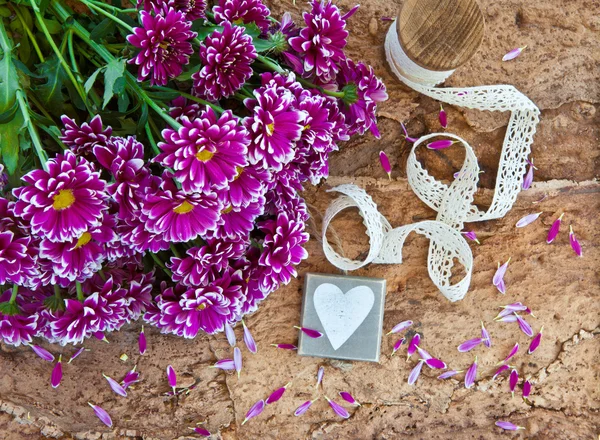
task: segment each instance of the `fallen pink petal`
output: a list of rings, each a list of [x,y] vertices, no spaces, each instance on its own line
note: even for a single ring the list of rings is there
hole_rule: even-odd
[[[417,346],[417,350],[420,357],[424,360],[432,359],[432,356],[425,350]]]
[[[471,240],[476,242],[476,243],[480,244],[475,232],[473,231],[468,231],[466,232],[461,232],[465,237]]]
[[[109,385],[114,392],[119,395],[123,397],[127,397],[127,392],[124,387],[115,380],[108,376],[104,374],[102,374],[109,384]]]
[[[300,330],[310,338],[320,338],[324,335],[322,333],[316,330],[302,327],[295,326],[293,327]]]
[[[538,204],[544,201],[548,196],[548,194],[544,194],[541,198],[537,200],[532,202],[532,204]]]
[[[574,233],[573,230],[572,226],[570,226],[569,238],[570,244],[573,250],[577,256],[582,257],[582,250],[581,246]]]
[[[409,142],[413,143],[417,141],[418,139],[409,136],[405,127],[404,124],[401,123],[402,131],[403,129],[405,139]]]
[[[288,350],[296,350],[298,349],[296,345],[290,344],[271,344],[271,346],[273,346],[279,349]]]
[[[440,107],[440,111],[438,117],[440,124],[443,128],[447,128],[448,123],[447,120],[447,115],[442,106],[441,104]]]
[[[477,373],[477,357],[475,357],[475,359],[472,365],[470,366],[465,375],[465,388],[469,389],[470,388],[474,385],[476,379]]]
[[[495,320],[499,322],[503,322],[508,323],[517,322],[517,318],[514,312],[510,312],[510,314],[503,316],[499,318],[495,318]]]
[[[342,418],[346,419],[350,417],[350,415],[348,411],[343,407],[334,401],[330,399],[326,396],[324,396],[325,398],[328,402],[330,406],[337,415]]]
[[[110,428],[112,428],[113,423],[111,418],[109,414],[102,408],[89,402],[88,403],[88,404],[94,411],[96,415],[100,420],[103,423]]]
[[[166,370],[169,386],[171,386],[174,394],[176,391],[177,379],[175,369],[170,365],[169,364]]]
[[[501,374],[511,368],[509,365],[505,364],[503,365],[502,365],[497,369],[492,378],[492,380],[494,380]]]
[[[454,376],[464,371],[462,370],[450,370],[443,373],[439,376],[438,375],[438,379],[443,380]]]
[[[394,344],[392,355],[393,356],[405,342],[407,340],[404,337],[400,339]]]
[[[543,212],[538,212],[540,213],[535,213],[527,215],[520,219],[516,224],[516,228],[521,228],[529,225],[534,222],[535,222]]]
[[[533,337],[534,333],[532,328],[530,324],[517,314],[515,313],[516,318],[520,328],[524,334],[525,332],[526,336]]]
[[[224,327],[227,340],[231,347],[234,347],[236,344],[236,339],[234,331],[232,327],[229,323],[225,323]]]
[[[243,319],[242,318],[243,332],[243,339],[246,346],[251,353],[255,354],[257,351],[257,346],[253,337],[246,325]]]
[[[522,185],[522,190],[526,190],[530,188],[533,182],[534,176],[534,167],[532,162],[529,162],[529,166],[528,171],[525,177],[524,178]]]
[[[35,353],[36,354],[42,359],[46,361],[53,362],[55,358],[56,357],[47,350],[42,347],[35,345],[30,345],[30,346]]]
[[[356,12],[360,6],[361,5],[356,5],[349,10],[349,11],[342,15],[341,19],[343,20],[347,20],[356,13]]]
[[[317,400],[316,398],[315,400],[307,401],[302,404],[295,410],[294,415],[295,416],[299,416],[303,414],[312,406],[313,402]]]
[[[483,338],[473,338],[475,339],[471,339],[464,342],[458,346],[458,351],[461,352],[467,352],[473,349],[479,345],[483,342]]]
[[[74,353],[69,360],[68,363],[69,364],[79,356],[85,349],[86,348],[82,347],[81,348],[77,350],[78,351]]]
[[[147,349],[147,344],[146,337],[144,331],[144,327],[142,326],[141,332],[140,332],[138,341],[139,351],[140,355],[144,355]]]
[[[140,374],[136,370],[137,366],[133,366],[135,367],[127,373],[121,382],[121,386],[122,385],[124,389],[126,389],[131,385],[135,383],[139,382],[139,378]]]
[[[420,342],[420,334],[416,333],[413,337],[410,342],[408,346],[407,353],[407,360],[414,354],[417,349],[417,347]]]
[[[351,394],[347,392],[340,392],[339,394],[342,399],[353,405],[360,406],[361,406],[359,402],[357,402]]]
[[[235,369],[237,373],[238,379],[240,376],[240,374],[242,370],[242,356],[241,351],[238,347],[234,347],[234,363]]]
[[[233,360],[231,359],[222,359],[218,361],[210,368],[215,368],[223,370],[234,370],[235,368],[235,364]]]
[[[285,386],[278,389],[271,393],[264,403],[268,404],[271,404],[276,402],[281,399],[287,388],[292,383],[289,383],[285,385]]]
[[[496,286],[499,291],[503,294],[504,294],[506,290],[503,278],[507,270],[509,262],[510,262],[511,258],[509,258],[504,264],[500,265],[498,265],[498,268],[494,275],[493,280],[493,285]]]
[[[515,343],[515,344],[511,350],[508,355],[502,362],[506,362],[505,363],[510,359],[516,355],[519,349],[519,343]]]
[[[435,150],[439,150],[448,148],[453,145],[457,141],[445,140],[438,140],[427,144],[427,148]]]
[[[382,168],[388,175],[388,177],[391,181],[391,165],[388,157],[384,151],[380,151],[379,155]]]
[[[535,350],[536,351],[539,346],[541,342],[543,330],[542,326],[539,332],[532,340],[529,346],[528,350],[528,354],[532,354]]]
[[[411,326],[413,325],[413,321],[409,320],[406,320],[395,325],[392,329],[392,330],[387,333],[387,335],[392,334],[399,333],[407,329]]]
[[[394,18],[389,17],[385,16],[380,17],[380,20],[383,21],[394,21]]]
[[[246,414],[245,418],[242,423],[243,426],[247,421],[251,419],[256,417],[262,413],[265,407],[265,402],[264,400],[260,400],[254,404]]]
[[[491,336],[490,335],[488,331],[485,327],[482,320],[481,325],[481,334],[483,341],[484,345],[488,348],[491,348],[492,344]]]
[[[516,369],[512,368],[509,378],[509,387],[512,395],[514,398],[514,392],[519,379],[518,373]]]
[[[207,429],[200,427],[193,427],[195,428],[191,428],[195,433],[200,435],[203,436],[208,437],[212,434]]]
[[[430,358],[425,360],[425,362],[430,368],[437,369],[445,369],[446,365],[442,360],[434,358]]]
[[[505,430],[514,431],[519,430],[523,430],[526,428],[524,427],[518,426],[506,421],[496,421],[495,425]]]
[[[502,61],[509,61],[514,59],[521,55],[522,51],[528,46],[526,45],[524,46],[513,49],[507,53],[503,56]]]
[[[320,384],[321,384],[324,376],[324,367],[322,366],[320,366],[318,370],[316,388],[318,388]]]
[[[526,401],[529,396],[531,391],[531,384],[529,380],[530,379],[526,379],[523,384],[522,393],[523,400],[524,398]]]
[[[413,385],[417,380],[421,372],[424,361],[425,362],[423,359],[419,360],[417,364],[411,371],[408,378],[408,383],[409,385]]]
[[[547,243],[549,244],[553,242],[559,233],[562,220],[564,213],[562,213],[553,223],[548,233],[547,239]]]
[[[53,388],[57,388],[60,384],[63,376],[62,367],[62,355],[59,355],[59,358],[52,371],[51,376],[51,385]]]

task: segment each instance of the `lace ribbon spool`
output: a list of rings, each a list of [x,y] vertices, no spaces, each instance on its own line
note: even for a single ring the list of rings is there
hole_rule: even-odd
[[[434,133],[420,138],[413,146],[407,162],[407,175],[410,186],[420,199],[438,213],[435,221],[424,221],[395,228],[378,212],[376,204],[365,191],[354,185],[342,185],[332,189],[343,194],[328,207],[324,217],[322,233],[324,253],[332,264],[343,270],[355,270],[369,263],[388,264],[400,264],[402,260],[401,252],[406,236],[413,231],[426,236],[430,239],[428,262],[429,275],[442,294],[452,302],[462,299],[467,292],[470,284],[473,259],[470,247],[460,232],[465,223],[501,218],[510,210],[520,192],[539,117],[539,110],[532,101],[512,86],[502,85],[461,88],[433,88],[436,84],[446,79],[454,70],[433,71],[420,66],[406,54],[399,41],[397,27],[395,21],[389,29],[385,43],[386,56],[392,72],[409,87],[434,99],[452,105],[474,109],[496,111],[510,111],[511,115],[502,148],[494,195],[490,207],[484,212],[472,203],[479,179],[479,168],[476,156],[471,146],[458,136],[446,133]],[[369,253],[364,261],[349,260],[336,253],[326,240],[326,232],[331,221],[341,210],[357,207],[366,227],[370,242]],[[416,157],[416,148],[437,136],[454,139],[465,148],[466,153],[463,165],[457,176],[449,185],[436,179],[426,171]],[[460,281],[454,284],[450,281],[454,257],[464,266],[466,274]]]

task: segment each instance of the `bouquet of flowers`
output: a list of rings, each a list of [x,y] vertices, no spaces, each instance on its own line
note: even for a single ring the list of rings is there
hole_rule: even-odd
[[[9,20],[0,21],[0,88],[0,134],[3,165],[0,171],[0,286],[0,339],[9,345],[31,344],[33,336],[62,344],[76,344],[93,335],[99,338],[139,318],[163,331],[192,339],[201,331],[213,334],[255,310],[265,297],[296,275],[296,267],[305,257],[307,207],[299,194],[305,181],[315,184],[328,175],[328,156],[352,135],[376,131],[376,105],[387,98],[385,88],[370,66],[348,59],[344,53],[348,35],[345,22],[357,9],[343,13],[329,1],[313,1],[298,26],[287,12],[278,22],[260,0],[219,0],[211,11],[204,0],[146,0],[130,9],[96,0],[69,1],[77,13],[58,0],[42,2],[12,1],[0,7]]]

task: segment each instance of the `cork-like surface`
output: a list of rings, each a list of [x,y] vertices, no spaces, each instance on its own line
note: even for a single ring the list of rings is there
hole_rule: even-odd
[[[556,4],[547,1],[481,0],[487,32],[478,54],[447,81],[450,85],[513,84],[537,103],[542,112],[532,154],[538,169],[532,189],[521,193],[512,211],[503,219],[467,226],[479,235],[481,246],[473,243],[474,265],[472,287],[464,300],[452,305],[438,293],[426,274],[427,239],[409,236],[402,265],[368,266],[352,274],[386,278],[388,286],[383,330],[410,318],[423,338],[422,347],[457,369],[465,369],[478,355],[479,372],[476,385],[467,391],[460,380],[437,381],[438,373],[425,367],[415,387],[407,385],[407,377],[416,360],[405,362],[405,348],[391,358],[394,336],[383,337],[380,364],[343,362],[299,357],[268,344],[296,342],[304,272],[337,273],[324,258],[319,240],[314,234],[307,248],[311,256],[299,267],[300,277],[270,296],[247,322],[260,348],[256,356],[244,351],[244,369],[240,377],[208,368],[218,359],[232,356],[224,335],[187,340],[163,335],[147,327],[148,354],[137,356],[138,325],[133,325],[110,337],[110,345],[94,339],[84,345],[91,350],[64,367],[64,381],[55,391],[49,384],[51,367],[26,348],[0,350],[0,438],[14,440],[46,438],[111,439],[173,439],[189,437],[196,422],[204,421],[216,439],[394,439],[402,437],[442,439],[480,438],[595,439],[600,432],[600,291],[600,219],[599,150],[600,54],[600,6],[596,1],[578,0]],[[400,85],[386,69],[382,44],[389,23],[380,21],[381,16],[395,16],[401,2],[374,0],[364,3],[350,22],[349,56],[371,63],[387,84],[391,99],[380,107],[380,141],[368,136],[348,142],[332,160],[332,178],[321,188],[308,188],[305,195],[315,214],[315,227],[332,197],[326,187],[351,182],[366,188],[393,226],[435,217],[433,212],[417,199],[406,183],[404,166],[409,147],[402,138],[399,122],[405,122],[412,136],[440,130],[437,121],[438,104]],[[479,199],[490,199],[507,116],[448,107],[449,130],[473,144],[483,170]],[[492,323],[498,306],[523,300],[538,318],[526,317],[536,331],[544,325],[543,343],[533,355],[525,354],[529,339],[513,324]],[[343,422],[320,398],[304,416],[293,417],[294,408],[314,397],[317,368],[325,366],[324,393],[333,398],[340,391],[350,391],[363,406],[350,410],[352,416]],[[522,377],[532,376],[533,389],[528,404],[520,396],[520,387],[511,399],[506,377],[491,381],[496,362],[504,358],[516,341],[523,347],[512,362]],[[357,213],[348,211],[332,222],[347,257],[359,257],[368,247]],[[460,166],[463,153],[451,150],[422,155],[424,162],[436,177],[447,178]],[[118,378],[137,363],[143,379],[124,399],[111,392],[101,373]],[[280,401],[267,407],[261,416],[241,426],[246,411],[256,402],[292,380],[292,385]],[[169,363],[175,367],[182,387],[197,382],[197,388],[179,399],[165,397],[168,387],[164,370]],[[478,336],[482,319],[493,337],[493,348],[479,347],[470,353],[457,353],[456,346],[463,341]],[[506,276],[507,294],[501,296],[490,283],[497,263],[513,257]],[[87,405],[88,400],[108,410],[116,423],[113,430],[103,427]],[[545,244],[546,233],[553,220],[564,212],[562,233],[552,245]],[[576,258],[568,244],[568,224],[572,224],[583,247],[583,258]],[[391,183],[378,163],[378,151],[386,150],[394,165]],[[493,422],[504,419],[528,428],[515,434],[502,433]],[[538,222],[518,230],[513,224],[525,214],[544,211]],[[272,3],[275,17],[289,9],[299,18],[300,3]],[[509,49],[529,44],[521,57],[507,64],[499,61]],[[345,0],[338,3],[347,11],[355,3]],[[73,349],[52,347],[68,357]],[[118,359],[123,352],[130,356],[126,363]],[[546,194],[546,200],[532,204]]]

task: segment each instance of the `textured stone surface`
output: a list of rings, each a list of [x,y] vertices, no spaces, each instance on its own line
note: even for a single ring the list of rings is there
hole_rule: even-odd
[[[255,356],[244,350],[244,370],[241,377],[207,368],[218,359],[231,357],[231,350],[223,335],[190,341],[162,335],[146,327],[150,350],[142,358],[137,355],[138,326],[131,326],[111,338],[110,344],[91,339],[86,345],[90,350],[65,368],[64,382],[54,391],[49,385],[51,367],[26,348],[0,350],[0,437],[15,440],[42,438],[113,439],[129,438],[172,439],[189,437],[189,427],[202,420],[221,439],[396,439],[402,435],[431,439],[498,438],[503,433],[493,425],[496,420],[508,420],[528,428],[510,437],[541,439],[592,439],[600,434],[600,341],[599,243],[600,239],[599,131],[600,75],[600,4],[589,0],[556,3],[543,1],[482,0],[487,29],[482,48],[472,61],[449,78],[450,85],[514,84],[543,110],[532,154],[539,169],[532,189],[521,194],[513,210],[503,219],[467,226],[479,235],[481,245],[473,244],[474,269],[472,286],[464,301],[451,305],[438,293],[426,274],[427,239],[415,236],[408,237],[402,265],[366,267],[352,274],[387,278],[384,330],[405,319],[415,320],[415,330],[423,335],[423,347],[455,368],[464,369],[479,355],[478,383],[467,391],[460,380],[437,381],[435,372],[426,368],[414,388],[406,380],[415,360],[405,362],[404,350],[390,358],[394,337],[383,337],[380,364],[309,359],[268,346],[272,343],[296,343],[303,276],[305,272],[338,273],[324,258],[316,233],[307,247],[311,257],[299,267],[300,278],[271,296],[247,322],[260,348]],[[350,141],[332,160],[332,178],[321,188],[308,188],[305,195],[314,212],[313,233],[319,229],[319,219],[333,196],[325,192],[327,187],[352,181],[366,188],[393,226],[435,217],[433,212],[417,199],[406,183],[404,167],[409,148],[402,138],[399,122],[404,122],[413,136],[440,130],[437,121],[438,104],[401,86],[387,70],[381,45],[389,23],[380,21],[380,16],[394,16],[401,3],[381,0],[365,2],[350,22],[349,56],[371,63],[387,84],[391,99],[380,108],[381,141],[368,136]],[[448,107],[449,129],[473,144],[483,170],[478,201],[490,200],[507,116]],[[492,323],[499,305],[521,300],[531,307],[538,318],[526,317],[536,330],[545,326],[543,344],[531,357],[525,353],[529,340],[514,324]],[[297,406],[315,396],[315,374],[320,365],[325,366],[324,393],[333,398],[340,391],[349,391],[364,405],[351,411],[350,420],[341,421],[321,398],[302,418],[291,415]],[[331,242],[340,241],[346,255],[357,259],[369,244],[356,212],[348,211],[334,220]],[[532,376],[533,388],[529,404],[520,399],[520,389],[511,400],[506,376],[491,382],[496,362],[505,356],[516,341],[523,347],[513,362],[522,377]],[[422,160],[435,176],[448,179],[461,166],[461,151],[423,153]],[[125,400],[111,392],[101,373],[118,378],[137,363],[142,379]],[[240,426],[246,412],[254,402],[292,380],[292,386],[277,404],[268,406],[260,417]],[[168,398],[165,368],[170,362],[175,368],[182,383],[198,382],[197,388],[179,399]],[[481,319],[486,323],[495,343],[491,349],[480,347],[469,353],[457,353],[457,344],[479,335]],[[497,263],[513,257],[506,276],[508,293],[502,297],[490,283]],[[113,431],[101,426],[86,402],[102,405],[115,419]],[[563,232],[551,246],[544,243],[549,226],[564,211]],[[576,258],[568,245],[568,225],[572,223],[583,246],[584,258]],[[379,165],[378,154],[383,148],[393,160],[393,182],[389,182]],[[513,226],[520,217],[535,211],[545,211],[537,222],[521,230]],[[520,58],[508,64],[499,61],[511,47],[530,45]],[[275,16],[288,9],[298,18],[302,3],[272,3]],[[73,349],[52,347],[68,357]],[[346,0],[338,2],[346,10],[355,4]],[[126,364],[118,359],[123,352],[130,356]],[[534,205],[545,193],[548,199]]]

